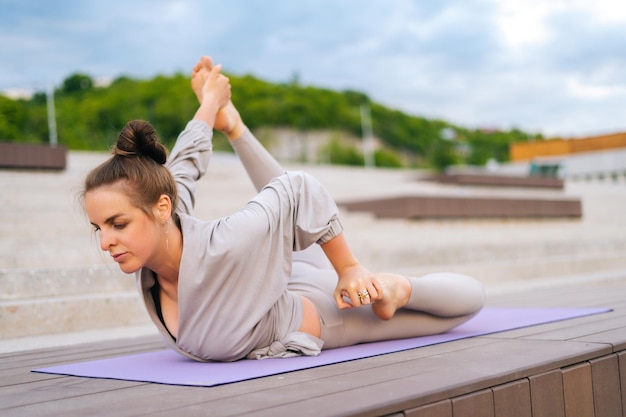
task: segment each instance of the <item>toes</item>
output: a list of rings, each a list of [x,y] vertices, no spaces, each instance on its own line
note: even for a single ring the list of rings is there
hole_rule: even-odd
[[[201,65],[208,71],[210,72],[213,68],[214,65],[213,64],[211,57],[207,56],[203,56],[205,57],[202,57]]]

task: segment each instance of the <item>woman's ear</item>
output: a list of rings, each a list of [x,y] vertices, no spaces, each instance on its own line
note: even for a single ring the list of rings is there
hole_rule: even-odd
[[[171,198],[163,193],[157,201],[154,207],[154,214],[157,219],[163,222],[167,221],[171,217],[172,213],[172,207]]]

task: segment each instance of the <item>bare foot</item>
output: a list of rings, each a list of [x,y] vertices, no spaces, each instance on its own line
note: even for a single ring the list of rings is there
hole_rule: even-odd
[[[382,287],[382,298],[375,301],[372,305],[372,309],[379,318],[384,320],[388,320],[392,318],[397,310],[403,307],[408,303],[411,293],[411,285],[409,281],[406,277],[400,275],[387,273],[376,273],[376,278]]]
[[[238,111],[230,100],[228,104],[221,108],[217,114],[214,126],[214,128],[224,133],[229,139],[233,140],[242,136],[245,127]],[[207,78],[214,65],[210,57],[204,56],[196,64],[192,70],[191,83],[192,89],[201,104],[203,97],[203,88]]]
[[[191,86],[199,102],[202,103],[203,93],[203,87],[208,76],[213,66],[211,58],[205,56],[195,65],[192,71],[191,82]]]
[[[231,101],[229,101],[228,104],[221,108],[218,113],[217,112],[214,128],[222,132],[231,140],[241,137],[245,128],[243,122],[239,113]]]

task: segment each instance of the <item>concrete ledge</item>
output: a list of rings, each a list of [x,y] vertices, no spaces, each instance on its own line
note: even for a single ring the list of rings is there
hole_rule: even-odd
[[[564,189],[564,184],[563,180],[555,178],[523,176],[483,174],[443,174],[432,176],[425,179],[442,183],[462,185],[493,186],[508,187],[548,188],[551,189]]]
[[[580,200],[576,199],[554,198],[524,198],[488,197],[426,196],[406,196],[367,199],[361,200],[340,202],[339,205],[351,211],[369,211],[379,218],[528,218],[569,217],[580,218],[582,214],[582,206]]]
[[[0,142],[0,168],[29,169],[45,169],[62,170],[66,168],[67,152],[66,148],[63,146],[52,147],[47,145],[38,144],[16,143]]]

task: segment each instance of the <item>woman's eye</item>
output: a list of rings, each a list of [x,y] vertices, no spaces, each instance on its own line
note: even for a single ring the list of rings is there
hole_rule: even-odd
[[[126,227],[126,224],[124,223],[117,223],[113,225],[114,228],[118,230],[120,230]]]
[[[94,232],[98,232],[100,231],[100,227],[96,226],[93,226]]]

